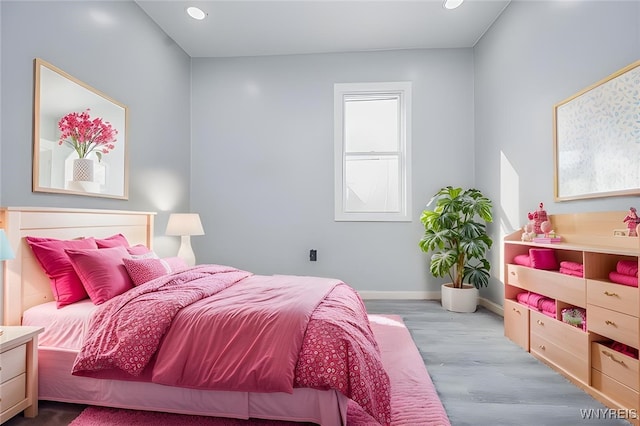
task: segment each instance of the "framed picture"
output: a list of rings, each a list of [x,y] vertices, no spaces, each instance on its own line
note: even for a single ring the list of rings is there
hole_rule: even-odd
[[[613,232],[613,236],[616,237],[627,237],[628,231],[627,229],[614,229]]]
[[[36,57],[34,62],[33,171],[33,192],[65,193],[78,195],[128,199],[128,170],[127,107],[43,60]]]
[[[555,165],[554,192],[555,201],[640,194],[640,62],[639,60],[554,106],[553,122],[554,134],[554,161]]]

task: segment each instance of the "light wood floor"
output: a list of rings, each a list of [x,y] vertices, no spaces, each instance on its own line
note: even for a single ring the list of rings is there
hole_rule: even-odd
[[[370,313],[398,314],[403,317],[420,351],[453,426],[531,426],[616,425],[629,425],[626,421],[612,418],[602,405],[558,374],[515,345],[503,336],[502,318],[482,308],[471,314],[451,313],[443,309],[437,301],[366,301]],[[58,426],[68,425],[85,407],[68,404],[40,402],[40,416],[34,419],[26,419],[19,415],[4,424],[10,426],[35,425]],[[583,418],[581,413],[587,410],[599,413],[600,417],[589,420]]]

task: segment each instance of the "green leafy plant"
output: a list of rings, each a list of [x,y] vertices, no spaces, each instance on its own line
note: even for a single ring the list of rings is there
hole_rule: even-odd
[[[477,189],[469,189],[455,188],[448,186],[440,189],[428,203],[427,207],[435,203],[433,210],[423,210],[421,220],[425,231],[419,245],[423,252],[432,253],[430,261],[430,271],[433,276],[438,277],[449,276],[455,288],[462,288],[464,282],[469,283],[479,289],[488,285],[490,276],[490,263],[485,257],[486,252],[491,248],[492,240],[487,233],[486,224],[492,222],[492,202]]]

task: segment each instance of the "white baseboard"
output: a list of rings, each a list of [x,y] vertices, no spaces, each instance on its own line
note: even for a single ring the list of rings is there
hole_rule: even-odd
[[[440,300],[441,296],[440,291],[358,291],[362,299],[367,300]],[[479,301],[479,305],[498,315],[503,316],[504,314],[503,307],[488,299],[480,297]]]

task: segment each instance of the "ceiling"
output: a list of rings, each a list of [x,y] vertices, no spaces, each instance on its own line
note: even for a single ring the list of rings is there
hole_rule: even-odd
[[[460,48],[473,46],[509,4],[509,0],[466,0],[458,9],[448,10],[443,7],[443,0],[384,1],[378,0],[299,0],[277,1],[268,0],[202,1],[174,0],[136,0],[137,4],[191,57],[218,57],[276,55],[420,48]],[[201,21],[190,18],[185,11],[188,6],[197,6],[207,13],[207,18]]]

